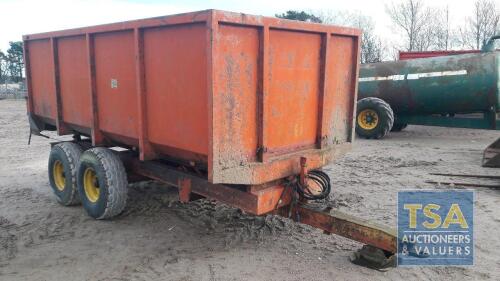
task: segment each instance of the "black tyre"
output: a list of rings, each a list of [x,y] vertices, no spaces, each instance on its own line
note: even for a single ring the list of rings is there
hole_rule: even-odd
[[[407,124],[393,124],[391,131],[392,132],[399,132],[406,128],[407,126]]]
[[[357,102],[356,129],[356,133],[361,137],[369,139],[379,139],[385,136],[392,128],[394,121],[394,114],[388,103],[378,98],[370,97],[362,99]]]
[[[91,148],[83,153],[80,159],[77,176],[77,181],[78,189],[82,203],[85,209],[90,216],[96,219],[106,219],[111,218],[120,214],[126,206],[127,196],[127,175],[123,163],[117,154],[111,150],[106,148]]]
[[[81,147],[74,143],[68,142],[62,142],[52,147],[49,157],[48,166],[48,172],[50,185],[59,203],[65,206],[75,205],[80,203],[79,195],[77,189],[77,182],[76,178],[78,161],[82,153]]]

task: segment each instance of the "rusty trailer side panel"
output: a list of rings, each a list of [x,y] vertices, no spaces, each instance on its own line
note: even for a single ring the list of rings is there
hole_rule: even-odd
[[[310,169],[321,167],[349,150],[353,137],[353,120],[357,86],[360,34],[360,30],[212,10],[24,36],[28,87],[28,112],[37,124],[43,124],[42,129],[57,129],[59,134],[82,134],[91,138],[93,145],[118,145],[138,150],[141,160],[168,158],[204,167],[208,181],[215,183],[238,184],[261,184],[298,173],[300,156],[307,157]]]

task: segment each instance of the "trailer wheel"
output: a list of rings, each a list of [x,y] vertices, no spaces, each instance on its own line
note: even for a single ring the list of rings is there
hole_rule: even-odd
[[[68,142],[63,142],[53,146],[49,155],[48,168],[48,172],[50,185],[59,203],[65,206],[75,205],[81,203],[78,195],[76,179],[78,161],[82,153],[81,147],[74,143]]]
[[[370,97],[362,99],[357,102],[356,129],[356,133],[361,137],[369,139],[379,139],[385,136],[392,128],[394,121],[394,114],[388,103],[378,98]]]
[[[117,154],[111,150],[106,148],[91,148],[83,153],[80,159],[78,170],[77,179],[78,189],[82,203],[85,209],[90,216],[96,219],[106,219],[111,218],[120,214],[126,206],[127,196],[127,175],[123,163]]]
[[[393,124],[391,131],[392,132],[399,132],[406,128],[408,124]]]

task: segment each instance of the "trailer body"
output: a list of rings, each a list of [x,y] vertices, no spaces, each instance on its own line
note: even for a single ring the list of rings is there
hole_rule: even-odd
[[[89,215],[96,219],[109,219],[120,214],[125,208],[128,195],[128,183],[148,179],[156,180],[178,188],[180,202],[186,202],[202,198],[216,200],[256,215],[274,213],[317,228],[371,245],[368,251],[357,253],[355,261],[361,264],[372,263],[374,268],[385,267],[395,261],[394,255],[386,259],[387,254],[396,252],[397,238],[394,229],[371,224],[337,211],[309,206],[307,200],[326,199],[331,189],[329,175],[316,169],[345,153],[352,143],[357,84],[360,30],[210,10],[199,12],[26,36],[24,40],[28,95],[28,109],[31,132],[37,134],[44,130],[57,130],[59,135],[73,134],[73,140],[53,143],[48,162],[49,183],[59,203],[67,206],[81,203]],[[120,151],[112,150],[112,146],[128,148]]]
[[[140,160],[165,159],[187,163],[205,172],[211,183],[243,184],[261,184],[298,173],[300,156],[308,157],[310,168],[318,168],[337,158],[348,150],[353,139],[353,120],[357,88],[360,30],[212,10],[198,12],[24,36],[25,55],[28,90],[28,109],[32,131],[56,130],[60,135],[77,134],[90,137],[94,146],[122,146],[139,152]]]

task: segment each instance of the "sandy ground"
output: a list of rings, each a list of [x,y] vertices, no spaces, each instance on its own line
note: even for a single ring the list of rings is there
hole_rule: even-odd
[[[96,221],[88,217],[80,206],[64,207],[58,205],[49,188],[46,168],[49,151],[49,140],[34,136],[31,146],[27,146],[28,130],[24,101],[0,100],[0,280],[387,280],[474,280],[485,279],[500,280],[500,189],[476,188],[475,217],[475,267],[409,267],[380,272],[350,264],[347,257],[361,245],[334,235],[328,236],[317,230],[276,217],[253,217],[231,208],[203,200],[185,204],[177,203],[174,189],[152,182],[130,185],[128,206],[123,214],[111,221]],[[446,189],[450,187],[425,184],[424,180],[450,180],[445,178],[427,175],[431,172],[459,172],[498,175],[499,170],[480,168],[482,149],[499,136],[498,132],[410,126],[404,132],[392,134],[384,140],[377,141],[357,140],[352,152],[339,162],[326,168],[333,180],[333,193],[328,204],[353,214],[395,227],[397,191],[407,189]]]

